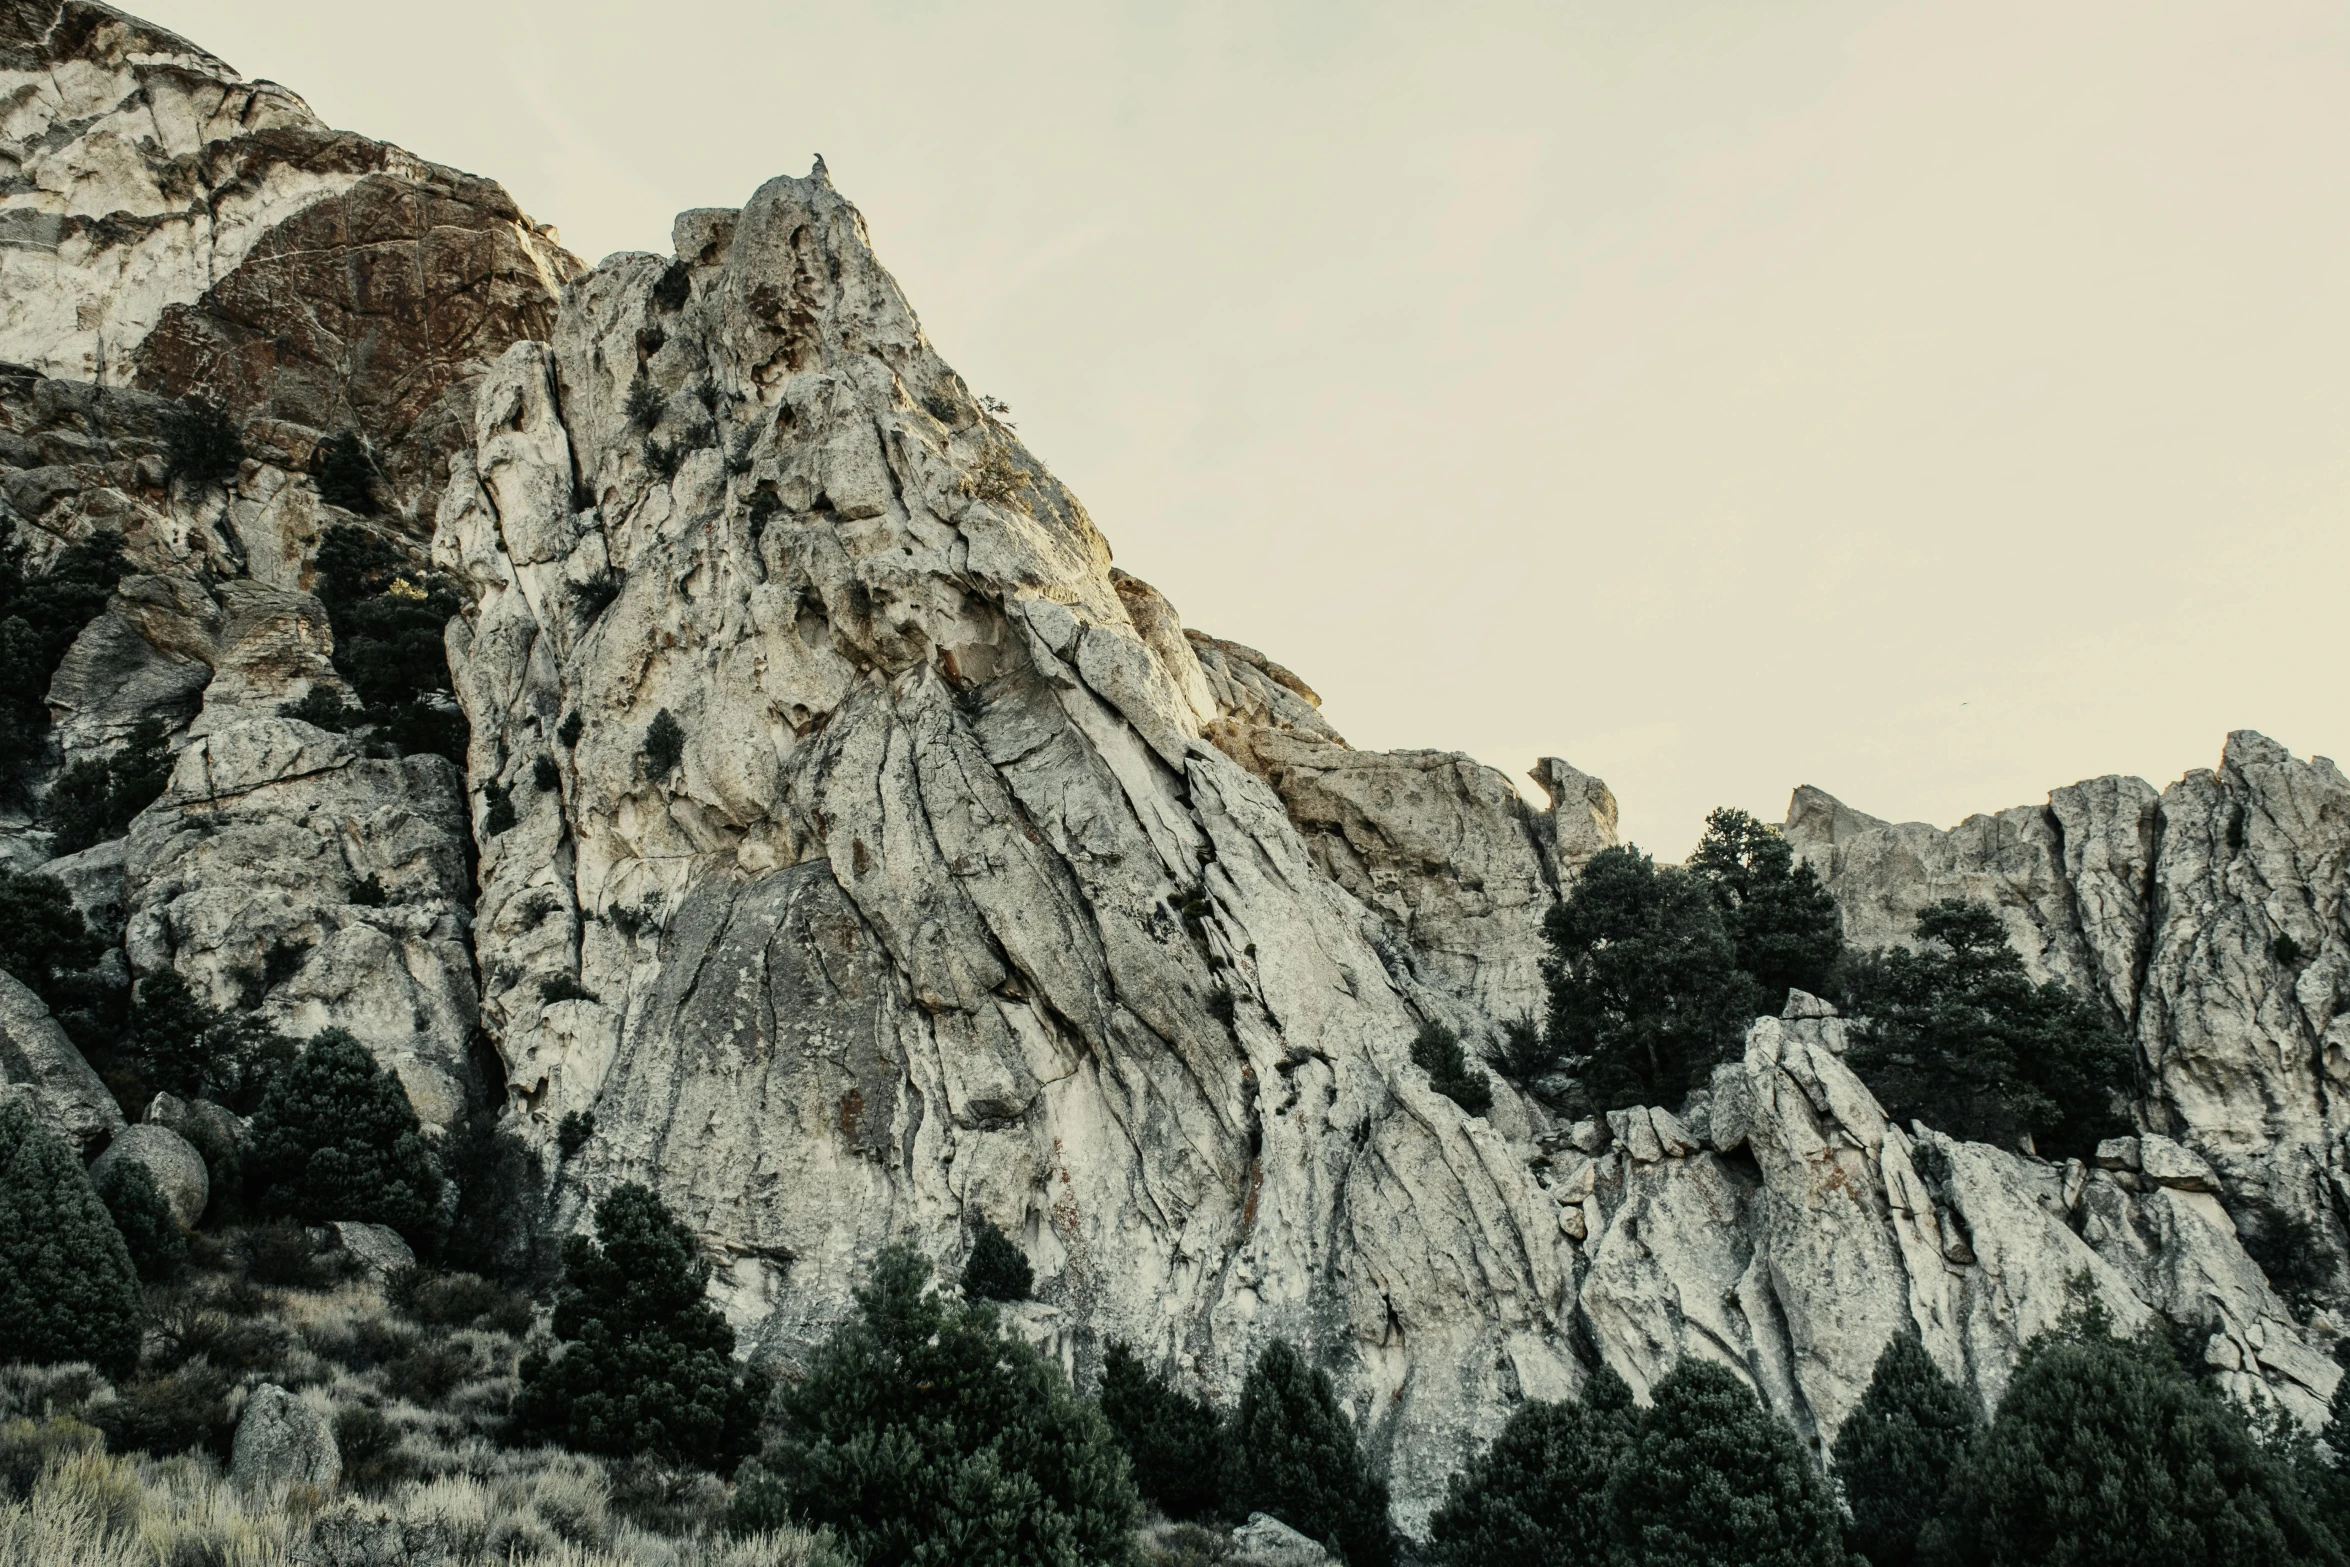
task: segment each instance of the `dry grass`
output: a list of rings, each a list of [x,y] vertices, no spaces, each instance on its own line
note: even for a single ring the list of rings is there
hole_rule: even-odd
[[[789,1530],[737,1540],[662,1536],[614,1519],[604,1468],[575,1454],[541,1453],[538,1465],[486,1480],[451,1476],[402,1486],[381,1500],[256,1499],[247,1497],[206,1459],[186,1457],[157,1461],[76,1449],[50,1462],[26,1501],[0,1506],[0,1567],[444,1567],[844,1567],[825,1538]]]

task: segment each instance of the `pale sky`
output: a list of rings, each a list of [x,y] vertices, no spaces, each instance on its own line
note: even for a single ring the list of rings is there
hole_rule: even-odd
[[[1518,777],[1545,753],[1608,779],[1630,839],[1679,859],[1716,803],[1779,819],[1792,786],[1811,782],[1874,814],[1946,824],[2106,771],[2165,781],[2215,761],[2227,729],[2256,727],[2300,752],[2350,757],[2350,528],[2350,5],[2139,0],[1295,5],[799,4],[728,0],[151,0],[131,8],[302,94],[325,119],[499,180],[582,256],[666,247],[676,209],[732,204],[821,151],[943,353],[1083,499],[1126,569],[1160,586],[1193,626],[1257,646],[1299,671],[1356,746],[1459,748]]]

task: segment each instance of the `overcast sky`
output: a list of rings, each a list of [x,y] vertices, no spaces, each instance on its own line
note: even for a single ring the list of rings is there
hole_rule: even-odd
[[[730,204],[821,151],[944,354],[1084,500],[1126,569],[1160,586],[1194,626],[1260,647],[1304,675],[1356,746],[1461,748],[1513,775],[1553,753],[1611,782],[1630,838],[1679,859],[1716,803],[1779,819],[1792,786],[1811,782],[1874,814],[1946,824],[2106,771],[2165,781],[2215,760],[2227,729],[2257,727],[2302,753],[2350,754],[2350,5],[2133,0],[1413,5],[810,5],[757,0],[368,0],[148,0],[131,8],[304,95],[326,119],[499,180],[584,257],[666,246],[676,209]]]

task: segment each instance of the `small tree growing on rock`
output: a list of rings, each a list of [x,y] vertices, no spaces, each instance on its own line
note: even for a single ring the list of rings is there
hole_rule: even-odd
[[[403,1086],[346,1031],[331,1028],[314,1037],[271,1086],[254,1115],[247,1173],[263,1209],[315,1222],[353,1219],[386,1224],[428,1250],[436,1241],[443,1180]]]
[[[684,731],[673,715],[665,708],[657,711],[646,732],[644,755],[648,777],[657,780],[666,779],[681,763],[685,742]]]
[[[1605,1501],[1622,1567],[1845,1567],[1839,1516],[1825,1482],[1790,1430],[1768,1412],[1734,1372],[1710,1362],[1686,1358],[1657,1383],[1633,1441],[1610,1474]]]
[[[1339,1407],[1329,1374],[1308,1364],[1290,1343],[1278,1339],[1263,1350],[1246,1378],[1226,1443],[1225,1490],[1227,1509],[1239,1517],[1261,1510],[1342,1553],[1348,1567],[1386,1567],[1395,1553],[1386,1486],[1371,1476],[1346,1413]]]
[[[552,1319],[561,1354],[535,1350],[523,1360],[514,1416],[518,1429],[580,1450],[622,1456],[647,1452],[728,1473],[754,1448],[768,1384],[764,1374],[733,1362],[734,1332],[705,1297],[711,1270],[691,1235],[651,1190],[633,1183],[617,1188],[596,1205],[596,1237],[570,1236],[563,1247],[564,1284]]]
[[[835,1332],[810,1360],[806,1377],[779,1398],[783,1439],[761,1462],[754,1492],[774,1494],[792,1520],[833,1530],[852,1558],[869,1567],[919,1563],[1104,1563],[1128,1560],[1135,1496],[1124,1457],[1098,1407],[1076,1397],[1058,1367],[999,1331],[992,1307],[953,1304],[928,1288],[929,1265],[908,1248],[884,1251],[868,1285],[857,1292],[858,1316]]]
[[[1470,1065],[1456,1032],[1442,1024],[1433,1021],[1423,1024],[1411,1048],[1412,1063],[1428,1073],[1431,1087],[1455,1102],[1470,1115],[1484,1115],[1492,1108],[1492,1086],[1486,1073]]]
[[[1674,867],[1660,867],[1635,847],[1605,849],[1591,860],[1569,894],[1545,919],[1550,1025],[1566,1054],[1583,1057],[1584,1086],[1599,1107],[1677,1103],[1740,1038],[1760,999],[1755,983],[1738,965],[1737,954],[1705,879]]]
[[[138,1277],[153,1284],[166,1281],[176,1274],[186,1259],[186,1239],[147,1166],[133,1158],[123,1157],[111,1164],[96,1188],[124,1242]]]
[[[1450,1481],[1445,1502],[1430,1519],[1428,1557],[1439,1567],[1552,1567],[1558,1563],[1608,1562],[1613,1547],[1603,1498],[1610,1475],[1632,1442],[1639,1418],[1630,1389],[1614,1372],[1602,1367],[1574,1403],[1529,1402],[1517,1409],[1490,1447]]]
[[[1968,1397],[1942,1373],[1915,1334],[1897,1336],[1881,1355],[1863,1397],[1837,1434],[1833,1449],[1834,1471],[1851,1516],[1847,1542],[1875,1567],[1909,1567],[1916,1561],[1919,1533],[1937,1509],[1951,1470],[1973,1437],[1977,1422]]]
[[[0,1324],[6,1324],[7,1359],[35,1362],[88,1361],[112,1377],[127,1375],[139,1358],[142,1306],[136,1273],[124,1240],[73,1151],[18,1099],[0,1100]]]
[[[1029,1260],[992,1221],[982,1220],[971,1253],[959,1279],[966,1299],[1015,1302],[1029,1298],[1033,1285],[1033,1273]]]
[[[1115,1340],[1107,1347],[1099,1398],[1101,1410],[1129,1458],[1137,1490],[1171,1519],[1195,1519],[1211,1511],[1216,1503],[1221,1423],[1213,1408],[1149,1371],[1127,1344]]]
[[[1793,850],[1779,830],[1738,809],[1724,806],[1708,814],[1706,832],[1687,865],[1707,881],[1734,947],[1738,965],[1758,983],[1761,1006],[1772,1011],[1782,1006],[1790,988],[1826,995],[1843,951],[1840,914],[1832,897],[1809,866],[1796,864]]]

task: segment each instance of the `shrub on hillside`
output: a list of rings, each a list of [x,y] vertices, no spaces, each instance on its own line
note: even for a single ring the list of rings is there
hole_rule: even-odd
[[[207,400],[192,398],[183,402],[166,427],[167,457],[171,477],[198,486],[224,483],[238,474],[245,452],[238,428],[221,407]]]
[[[1075,1396],[1059,1369],[1021,1341],[1000,1335],[992,1307],[951,1302],[928,1288],[929,1264],[905,1247],[884,1251],[868,1285],[856,1292],[858,1313],[811,1356],[805,1378],[778,1399],[784,1436],[758,1466],[779,1483],[790,1515],[803,1525],[828,1527],[863,1567],[935,1562],[1112,1562],[1126,1559],[1136,1498],[1124,1458],[1099,1409]]]
[[[1763,1010],[1778,1011],[1791,988],[1824,995],[1831,986],[1843,948],[1839,908],[1810,866],[1795,863],[1793,851],[1779,830],[1736,808],[1722,807],[1708,814],[1706,832],[1687,865],[1707,882],[1735,951],[1738,966],[1756,981]]]
[[[1951,1471],[1973,1437],[1977,1424],[1970,1400],[1941,1371],[1915,1335],[1896,1336],[1881,1355],[1863,1397],[1838,1432],[1833,1449],[1833,1471],[1849,1511],[1848,1544],[1876,1567],[1910,1567],[1917,1559],[1918,1536],[1938,1506]]]
[[[269,1088],[253,1118],[247,1172],[259,1206],[309,1221],[359,1220],[387,1224],[422,1247],[436,1241],[443,1181],[404,1088],[346,1031],[331,1028],[314,1037]]]
[[[982,1220],[959,1282],[966,1299],[1017,1303],[1028,1298],[1034,1283],[1030,1261],[992,1221]]]
[[[140,1343],[142,1305],[136,1274],[124,1241],[72,1149],[18,1100],[0,1101],[0,1321],[7,1327],[7,1358],[43,1363],[86,1361],[117,1378],[136,1364]]]
[[[1850,1006],[1862,1019],[1848,1057],[1896,1123],[1917,1119],[1963,1138],[2014,1147],[2027,1133],[2042,1152],[2086,1157],[2100,1139],[2129,1131],[2113,1103],[2133,1082],[2134,1054],[2095,1003],[2054,982],[2033,984],[1993,910],[1983,904],[1944,899],[1919,915],[1919,949],[1873,953],[1848,965]]]
[[[734,1333],[704,1297],[711,1270],[690,1234],[648,1188],[630,1183],[610,1193],[595,1208],[596,1239],[573,1235],[563,1245],[564,1281],[552,1322],[561,1353],[535,1350],[524,1359],[514,1414],[519,1430],[584,1451],[617,1455],[648,1452],[679,1462],[730,1472],[753,1447],[768,1385],[763,1374],[733,1362]]]
[[[1346,1413],[1339,1407],[1329,1374],[1311,1365],[1286,1341],[1276,1340],[1263,1350],[1247,1376],[1225,1442],[1224,1491],[1227,1509],[1238,1517],[1262,1510],[1342,1554],[1348,1567],[1386,1567],[1395,1553],[1385,1485],[1372,1477]]]
[[[187,1258],[186,1239],[150,1171],[135,1158],[117,1158],[95,1187],[121,1236],[136,1272],[143,1281],[160,1282],[175,1276]]]
[[[468,731],[461,713],[446,703],[451,686],[443,640],[444,627],[461,605],[456,589],[439,574],[424,570],[385,540],[355,525],[339,524],[327,530],[317,556],[317,594],[327,610],[335,641],[334,664],[359,699],[367,721],[403,751],[440,753],[463,768]]]
[[[1686,1358],[1656,1384],[1632,1442],[1610,1475],[1604,1499],[1621,1567],[1846,1567],[1838,1510],[1823,1478],[1788,1428],[1769,1413],[1734,1372],[1712,1362]]]
[[[1639,1418],[1630,1389],[1615,1373],[1602,1367],[1586,1385],[1577,1402],[1530,1402],[1517,1409],[1490,1447],[1451,1480],[1445,1501],[1430,1519],[1427,1558],[1438,1567],[1547,1567],[1566,1562],[1607,1562],[1612,1546],[1603,1500],[1609,1476],[1631,1443]]]
[[[1548,983],[1551,1027],[1566,1054],[1580,1057],[1585,1088],[1599,1107],[1678,1103],[1740,1039],[1758,1004],[1758,988],[1741,967],[1706,878],[1672,867],[1659,867],[1641,850],[1627,846],[1606,849],[1592,859],[1565,899],[1546,916],[1544,973]]]
[[[355,513],[368,513],[374,509],[375,468],[364,444],[354,432],[344,431],[329,439],[319,448],[316,480],[321,499],[330,504]]]
[[[1133,1481],[1140,1495],[1172,1519],[1194,1519],[1210,1512],[1217,1502],[1220,1421],[1213,1408],[1148,1370],[1128,1345],[1114,1340],[1107,1347],[1098,1400],[1102,1413],[1129,1460]]]
[[[657,711],[646,732],[644,756],[648,777],[656,781],[666,779],[682,761],[685,737],[681,726],[667,708]]]
[[[216,1011],[200,1002],[180,975],[164,968],[140,980],[131,1006],[129,1044],[150,1084],[185,1098],[206,1098],[248,1115],[257,1109],[270,1087],[297,1056],[300,1047],[252,1013]],[[220,1150],[201,1144],[211,1166]]]
[[[2120,1340],[2091,1312],[2028,1345],[1995,1415],[1952,1471],[1943,1507],[1924,1532],[1923,1559],[1967,1567],[2018,1567],[2049,1562],[2339,1564],[2345,1557],[2285,1460],[2264,1448],[2238,1409],[2182,1372],[2166,1345]]]
[[[79,760],[63,770],[43,804],[43,818],[52,835],[50,851],[55,857],[72,854],[127,832],[133,818],[164,793],[175,757],[167,744],[168,726],[158,717],[139,719],[122,747],[109,758]]]
[[[51,875],[17,872],[0,865],[0,966],[56,1009],[73,1000],[72,977],[99,962],[106,944],[93,934],[61,882]]]
[[[1492,1098],[1491,1084],[1485,1072],[1470,1065],[1456,1032],[1442,1024],[1433,1021],[1422,1024],[1411,1048],[1411,1061],[1429,1075],[1431,1088],[1456,1102],[1469,1115],[1482,1116],[1491,1109]]]

